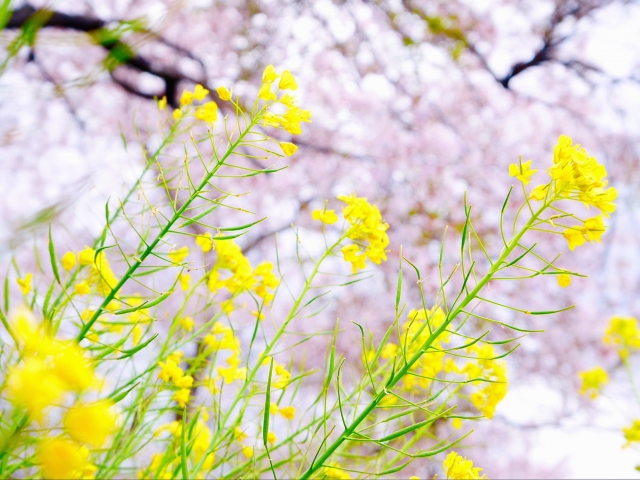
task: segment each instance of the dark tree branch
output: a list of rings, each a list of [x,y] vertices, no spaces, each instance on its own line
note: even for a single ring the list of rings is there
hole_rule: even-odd
[[[32,17],[41,11],[48,14],[39,28],[61,28],[84,32],[90,34],[106,27],[107,22],[101,19],[79,15],[71,15],[54,11],[38,10],[28,4],[13,11],[5,28],[10,29],[16,29],[23,28]],[[177,92],[178,84],[182,81],[190,81],[194,83],[206,83],[201,79],[194,79],[172,68],[164,68],[154,65],[148,59],[136,54],[122,59],[122,65],[130,67],[140,72],[145,72],[162,79],[165,85],[164,91],[157,96],[166,95],[169,104],[175,108],[179,104]],[[112,70],[111,76],[115,83],[131,94],[147,99],[155,97],[154,95],[143,92],[131,84],[115,77]],[[120,47],[127,47],[124,43],[117,41],[96,42],[109,53]],[[202,65],[202,62],[195,58],[187,51],[158,36],[158,40],[176,51],[197,61]]]

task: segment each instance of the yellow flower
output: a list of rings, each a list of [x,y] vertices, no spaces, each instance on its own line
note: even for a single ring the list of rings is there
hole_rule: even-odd
[[[161,381],[168,382],[172,380],[175,382],[180,379],[184,374],[183,370],[178,366],[178,362],[173,359],[168,358],[165,363],[161,361],[157,363],[161,368],[158,377]]]
[[[539,201],[544,200],[545,197],[547,193],[549,186],[550,185],[539,185],[532,190],[529,195],[529,198],[533,200]]]
[[[593,399],[595,399],[601,391],[603,386],[610,381],[607,372],[602,367],[595,367],[593,369],[577,373],[582,380],[582,385],[580,391],[580,395],[588,394]]]
[[[530,168],[532,161],[533,160],[529,160],[525,162],[520,164],[509,164],[509,175],[515,177],[526,185],[530,182],[531,178],[538,170],[534,170]]]
[[[178,264],[182,263],[187,256],[188,256],[189,250],[187,246],[184,246],[178,249],[174,250],[173,250],[168,253],[169,260],[174,263]]]
[[[256,317],[259,321],[263,321],[265,318],[265,314],[254,310],[255,311],[251,311],[251,314]]]
[[[216,368],[219,375],[223,377],[225,384],[229,384],[236,380],[245,380],[247,371],[246,367],[241,368],[237,368],[237,366],[233,365],[229,367],[224,367],[220,366]]]
[[[557,277],[557,281],[560,287],[564,288],[568,287],[571,283],[571,276],[567,274],[560,274],[555,277]]]
[[[163,96],[162,98],[158,100],[158,106],[159,110],[163,110],[166,109],[167,105],[167,100],[166,96]]]
[[[462,419],[458,418],[454,418],[453,420],[452,418],[452,427],[457,430],[462,428],[463,424]]]
[[[272,83],[278,76],[273,65],[269,64],[265,69],[263,73],[262,82],[265,83]]]
[[[335,479],[342,480],[349,480],[352,478],[347,471],[343,470],[338,462],[329,462],[321,471],[321,478]]]
[[[186,316],[188,317],[182,317],[179,321],[180,326],[185,330],[185,331],[190,332],[193,330],[195,323],[192,317]]]
[[[613,202],[617,196],[617,191],[613,188],[605,189],[608,184],[607,178],[607,172],[604,166],[598,163],[596,159],[589,156],[585,149],[578,145],[573,145],[572,139],[565,135],[561,135],[554,149],[554,165],[547,171],[554,182],[556,194],[561,198],[578,199],[587,205],[591,205],[601,210],[605,217],[614,211],[616,206]]]
[[[188,90],[184,90],[182,93],[180,100],[180,104],[181,106],[185,106],[189,105],[193,102],[194,98],[194,93]]]
[[[22,364],[9,370],[7,380],[8,396],[12,402],[25,408],[30,417],[40,421],[44,409],[49,406],[60,402],[65,393],[65,386],[61,379],[48,368],[43,360],[39,358],[29,357]]]
[[[275,433],[271,431],[269,431],[267,435],[267,439],[268,443],[273,444],[277,442],[277,437]]]
[[[178,404],[181,408],[184,408],[187,403],[189,402],[190,398],[190,391],[188,388],[184,388],[179,390],[174,394],[173,398]]]
[[[72,441],[61,437],[45,440],[38,445],[36,453],[36,460],[42,471],[43,477],[54,479],[63,479],[80,478],[88,464],[89,450],[85,447],[79,445]]]
[[[235,427],[234,430],[234,439],[238,442],[242,442],[245,438],[246,440],[247,436],[245,432],[239,427]]]
[[[567,240],[569,248],[573,251],[576,247],[584,244],[585,240],[582,231],[573,228],[564,230],[563,235],[566,240]]]
[[[78,261],[81,266],[92,265],[94,262],[95,250],[90,247],[85,247],[85,249],[79,252],[78,257]]]
[[[209,90],[205,88],[202,85],[198,84],[194,87],[193,98],[199,101],[203,100],[209,93]]]
[[[114,411],[114,404],[108,401],[101,401],[89,404],[80,404],[73,407],[68,410],[64,418],[64,426],[67,433],[75,440],[81,443],[85,443],[95,447],[102,447],[105,443],[108,437],[115,431],[117,416]]]
[[[279,84],[279,89],[284,90],[297,90],[298,86],[294,76],[288,70],[284,70],[281,75],[281,78]]]
[[[215,102],[211,101],[204,104],[200,107],[196,109],[195,118],[202,121],[210,123],[214,123],[217,119],[218,106]]]
[[[274,415],[278,413],[279,408],[277,404],[272,402],[271,402],[269,407],[270,413]]]
[[[279,146],[283,151],[286,156],[291,156],[296,152],[298,148],[295,144],[288,142],[279,142]]]
[[[76,265],[76,256],[74,252],[70,251],[64,254],[61,260],[61,263],[64,269],[68,271],[72,270]]]
[[[295,410],[296,410],[294,406],[288,406],[284,407],[279,407],[279,409],[278,413],[288,420],[293,420],[295,416]]]
[[[598,215],[598,216],[591,218],[585,220],[582,229],[586,237],[589,242],[597,241],[600,242],[601,235],[605,232],[606,228],[602,219],[602,215]]]
[[[364,254],[357,255],[357,253],[361,251],[359,246],[356,244],[352,244],[341,247],[341,251],[343,254],[345,262],[350,262],[352,265],[352,273],[355,274],[358,269],[362,269],[366,268],[366,255]]]
[[[20,288],[23,295],[27,295],[30,292],[31,288],[32,279],[33,277],[31,273],[27,273],[24,278],[18,278],[16,281]]]
[[[226,87],[222,86],[216,88],[216,90],[218,94],[220,99],[224,101],[229,101],[232,97],[232,92],[227,89]]]
[[[188,291],[190,287],[191,276],[188,274],[182,274],[179,276],[179,280],[180,286],[182,291]]]
[[[194,378],[190,375],[186,375],[176,380],[174,384],[178,387],[183,389],[190,388],[193,386]]]
[[[84,356],[84,352],[82,348],[74,342],[71,341],[67,342],[56,342],[56,349],[53,354],[52,371],[64,382],[66,389],[80,393],[88,388],[97,384],[97,382],[92,365]]]
[[[635,419],[630,427],[623,428],[624,437],[627,441],[625,447],[629,446],[633,442],[640,442],[640,419]]]
[[[390,359],[396,356],[396,355],[398,351],[398,345],[397,345],[393,343],[389,343],[384,346],[384,347],[381,353],[380,357],[386,360],[386,359]]]
[[[196,236],[195,243],[200,246],[203,252],[206,253],[212,250],[214,245],[213,239],[210,232],[207,232],[203,234]]]
[[[317,209],[312,212],[312,219],[327,224],[333,224],[337,222],[338,218],[334,210],[326,210],[322,211]]]
[[[242,452],[245,458],[249,459],[253,457],[254,455],[254,451],[252,447],[250,446],[243,446],[242,448]]]
[[[91,292],[91,288],[86,281],[82,281],[84,282],[80,282],[75,285],[75,290],[78,295],[86,295],[90,293]]]
[[[640,349],[640,331],[637,320],[632,317],[625,317],[615,316],[611,318],[610,323],[605,333],[603,340],[605,344],[615,346],[622,358],[627,358],[632,350]]]
[[[456,452],[452,451],[447,456],[443,462],[443,470],[447,479],[487,479],[486,475],[480,476],[480,472],[483,468],[473,467],[473,462],[457,454]]]
[[[280,96],[279,102],[290,108],[295,106],[295,98],[288,94],[287,94]]]
[[[176,121],[181,118],[183,114],[181,109],[175,109],[172,114],[173,119]]]
[[[271,90],[271,84],[269,83],[263,83],[258,93],[258,97],[266,101],[275,101],[277,98],[275,94]]]

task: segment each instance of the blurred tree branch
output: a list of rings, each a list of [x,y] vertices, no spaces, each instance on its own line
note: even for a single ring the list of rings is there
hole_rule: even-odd
[[[128,92],[137,96],[148,99],[165,95],[169,104],[174,107],[178,106],[177,86],[181,81],[189,81],[195,83],[205,83],[205,79],[195,79],[174,68],[163,67],[140,55],[132,52],[130,47],[116,36],[101,34],[108,28],[108,22],[98,18],[81,15],[72,15],[56,11],[37,9],[27,4],[11,12],[6,29],[24,29],[33,18],[40,17],[38,28],[62,28],[87,33],[95,42],[106,50],[117,62],[108,70],[114,82]],[[127,67],[136,71],[150,74],[162,80],[164,84],[164,92],[155,95],[142,91],[134,84],[117,76],[116,71]],[[181,55],[197,60],[186,50],[159,36],[154,34],[159,41]]]

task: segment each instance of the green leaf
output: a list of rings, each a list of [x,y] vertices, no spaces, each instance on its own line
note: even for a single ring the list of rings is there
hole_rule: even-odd
[[[120,393],[115,394],[117,390],[111,393],[107,398],[111,400],[111,401],[115,403],[119,403],[120,401],[124,400],[129,393],[141,383],[139,382],[138,382],[131,387],[125,391]]]
[[[151,343],[159,334],[156,333],[154,336],[147,341],[131,349],[123,351],[124,355],[121,356],[116,358],[116,360],[119,360],[131,357],[132,356],[139,351],[143,349]]]
[[[11,13],[10,8],[11,0],[4,0],[0,6],[0,30],[4,29],[11,17]]]
[[[156,305],[167,299],[175,290],[171,290],[152,301],[146,301],[141,304],[137,306],[115,312],[116,315],[120,315],[137,311],[143,308],[148,308]]]
[[[270,393],[274,360],[271,356],[270,366],[267,385],[266,392],[264,412],[263,425],[263,442],[266,449],[268,445],[268,435],[270,416],[271,392]]]
[[[49,242],[48,246],[51,265],[54,276],[58,284],[61,285],[61,282],[58,269],[57,262],[55,254],[55,250],[52,238],[51,229],[51,224],[49,227]]]

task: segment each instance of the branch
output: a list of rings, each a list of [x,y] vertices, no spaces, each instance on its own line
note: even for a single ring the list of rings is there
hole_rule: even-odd
[[[16,29],[23,28],[34,15],[43,12],[48,14],[39,28],[61,28],[73,30],[90,34],[106,27],[107,22],[101,19],[79,15],[71,15],[59,12],[47,10],[39,10],[28,4],[11,12],[10,18],[5,28],[10,29]],[[172,68],[166,68],[155,66],[145,57],[136,54],[122,60],[122,64],[141,72],[148,73],[162,79],[165,85],[164,93],[160,93],[159,97],[165,95],[170,105],[174,107],[178,106],[177,86],[180,81],[189,81],[195,83],[205,83],[200,79],[194,79]],[[111,71],[110,73],[115,83],[122,87],[125,91],[146,99],[152,98],[155,96],[139,90],[129,83],[116,78]],[[112,41],[96,42],[109,53],[118,47],[126,46],[122,41]],[[181,54],[194,58],[183,49],[158,36],[158,40]]]

